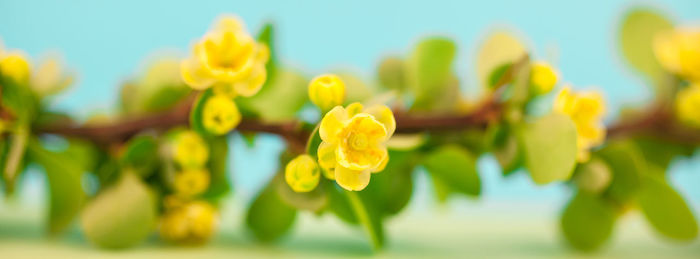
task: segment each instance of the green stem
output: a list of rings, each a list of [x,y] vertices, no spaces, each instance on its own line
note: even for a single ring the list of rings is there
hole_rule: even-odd
[[[365,205],[357,193],[357,192],[344,190],[344,192],[346,195],[356,217],[366,233],[369,237],[372,243],[373,250],[377,251],[381,249],[383,245],[383,241],[381,235],[381,230],[376,228],[373,223],[368,211]]]

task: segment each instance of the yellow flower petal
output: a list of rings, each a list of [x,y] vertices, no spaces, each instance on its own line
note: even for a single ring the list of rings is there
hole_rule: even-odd
[[[349,104],[346,108],[347,114],[348,112],[348,117],[350,118],[362,112],[363,112],[364,108],[362,104],[358,102],[356,102]]]
[[[678,92],[676,99],[676,113],[680,121],[694,127],[700,128],[700,85],[696,84],[683,89]]]
[[[530,79],[530,83],[532,87],[534,93],[538,95],[544,94],[549,92],[553,89],[557,82],[557,75],[553,68],[549,64],[542,62],[537,62],[532,65]]]
[[[267,75],[264,64],[258,64],[253,68],[252,72],[247,80],[232,84],[236,93],[242,96],[246,97],[250,97],[254,95],[259,92],[265,82],[267,78]]]
[[[181,75],[184,82],[188,85],[194,89],[201,90],[205,89],[212,85],[215,81],[202,65],[194,58],[190,58],[182,61],[181,66]]]
[[[339,77],[333,74],[325,74],[316,77],[309,82],[308,92],[310,100],[323,111],[326,111],[343,103],[345,96],[345,84]]]
[[[209,157],[209,150],[203,139],[196,133],[192,131],[187,130],[178,134],[174,140],[173,160],[183,168],[199,168],[205,165]]]
[[[208,188],[210,180],[209,172],[203,169],[197,169],[193,170],[188,170],[176,173],[174,181],[174,185],[175,192],[179,195],[187,197],[195,196],[204,192]]]
[[[336,182],[343,188],[347,190],[354,191],[358,191],[362,190],[369,184],[371,173],[367,170],[354,170],[348,169],[340,166],[335,168],[335,174]]]
[[[333,144],[339,142],[339,134],[345,125],[345,122],[348,120],[347,113],[344,108],[340,106],[336,106],[326,114],[321,121],[319,129],[319,134],[322,140],[329,143]]]
[[[19,83],[26,83],[29,79],[31,67],[28,60],[22,53],[14,52],[16,53],[10,53],[7,55],[0,58],[0,73],[11,78],[15,81]]]
[[[328,169],[333,169],[337,164],[335,153],[338,145],[331,144],[327,142],[323,142],[319,145],[317,154],[318,158],[319,165],[323,168]]]
[[[285,179],[288,185],[296,192],[308,192],[313,190],[318,185],[320,178],[320,171],[317,163],[308,155],[304,154],[296,157],[287,164],[285,168]]]
[[[378,167],[382,163],[388,152],[385,147],[372,147],[362,150],[357,150],[347,146],[341,144],[336,151],[336,155],[338,164],[347,168],[354,170],[359,170],[372,169]]]
[[[380,122],[385,126],[387,133],[388,137],[392,136],[396,128],[396,124],[394,116],[392,110],[388,107],[384,105],[375,105],[366,109],[365,112],[373,116],[376,120]]]
[[[388,155],[384,156],[384,157],[380,163],[376,168],[372,169],[371,170],[372,173],[377,173],[381,172],[385,169],[387,164],[389,160],[389,157],[387,152],[386,154]]]

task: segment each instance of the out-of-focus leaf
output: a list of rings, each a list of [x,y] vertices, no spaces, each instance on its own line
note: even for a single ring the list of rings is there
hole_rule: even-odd
[[[383,224],[380,209],[376,204],[372,203],[371,197],[364,198],[359,195],[358,192],[344,190],[344,191],[355,216],[369,238],[371,242],[372,247],[375,251],[383,248],[385,236],[384,235]]]
[[[405,62],[401,58],[397,57],[388,57],[383,59],[379,65],[378,70],[378,78],[381,86],[387,89],[403,92],[406,87]]]
[[[614,208],[604,200],[594,195],[579,192],[569,203],[565,209],[561,218],[561,226],[564,236],[570,245],[577,249],[585,251],[591,251],[597,249],[608,240],[612,232],[615,219],[615,212]]]
[[[480,194],[481,188],[479,176],[476,169],[476,160],[473,155],[463,148],[455,145],[450,145],[441,147],[427,155],[423,161],[423,165],[431,174],[440,179],[451,187],[451,189],[468,195],[477,196]]]
[[[374,202],[378,208],[382,210],[383,215],[390,216],[399,213],[409,202],[413,192],[413,188],[412,173],[416,163],[415,155],[411,152],[407,152],[390,150],[389,155],[390,158],[384,170],[381,172],[373,174],[371,179],[371,183],[366,189],[362,191],[362,195],[368,195]]]
[[[418,110],[431,110],[438,106],[447,106],[454,105],[459,97],[458,89],[458,83],[452,72],[452,66],[456,53],[456,45],[452,40],[442,37],[430,37],[420,41],[413,51],[406,63],[407,82],[414,95],[415,99],[411,109]]]
[[[360,102],[365,103],[373,94],[373,87],[355,73],[348,71],[337,71],[336,75],[342,79],[345,84],[346,88],[346,92],[345,103]]]
[[[160,56],[148,63],[143,73],[123,84],[121,92],[121,108],[123,113],[130,115],[141,114],[162,111],[171,108],[187,97],[191,90],[182,80],[180,74],[180,59],[173,56]]]
[[[422,133],[415,134],[400,134],[394,135],[388,140],[386,144],[389,149],[405,151],[414,150],[422,146],[427,141],[427,137]]]
[[[92,149],[85,143],[71,142],[67,150],[60,152],[51,151],[44,149],[38,141],[32,140],[29,145],[28,154],[31,160],[41,165],[44,169],[47,175],[50,197],[48,223],[48,229],[50,234],[56,234],[61,232],[66,229],[77,215],[85,200],[85,194],[81,182],[83,173],[92,167],[94,158]]]
[[[265,242],[271,242],[277,240],[289,231],[293,225],[296,219],[297,211],[293,208],[282,201],[273,185],[268,185],[257,197],[253,202],[248,210],[246,217],[246,222],[247,226],[258,240]]]
[[[638,149],[633,143],[625,141],[614,141],[607,144],[604,148],[597,152],[602,159],[606,162],[613,174],[610,186],[606,192],[606,194],[615,200],[623,203],[628,201],[635,195],[639,188],[640,184],[640,176],[647,166],[642,155]]]
[[[207,165],[210,173],[210,184],[208,189],[203,195],[204,198],[214,203],[218,202],[222,197],[231,191],[231,184],[228,175],[227,165],[229,148],[227,138],[226,136],[217,136],[207,140],[210,151],[210,158]]]
[[[176,85],[174,86],[166,86],[162,88],[157,91],[144,102],[143,106],[144,112],[154,112],[163,111],[171,108],[175,106],[192,92],[190,88],[186,86],[182,85]]]
[[[322,182],[310,192],[294,192],[284,179],[283,174],[279,174],[273,179],[273,183],[282,201],[291,206],[298,209],[308,210],[314,212],[319,212],[327,206],[328,198],[326,195],[325,189],[322,185],[325,183]]]
[[[575,173],[574,180],[580,191],[582,191],[593,194],[598,194],[606,190],[611,183],[612,173],[610,169],[604,161],[594,157],[587,162],[579,165],[576,169]]]
[[[506,73],[513,65],[513,63],[509,62],[508,62],[494,68],[489,77],[488,78],[488,85],[489,89],[494,89],[497,85],[506,74]]]
[[[153,173],[158,162],[158,144],[156,140],[153,136],[145,135],[142,135],[131,138],[128,142],[125,150],[121,158],[121,164],[125,167],[133,168],[137,173],[143,177],[147,177]]]
[[[294,118],[296,114],[308,100],[307,91],[307,79],[299,73],[290,69],[280,67],[276,71],[276,76],[265,84],[259,93],[252,97],[248,98],[237,98],[236,103],[243,113],[248,112],[252,113],[258,116],[263,120],[272,122],[289,120]]]
[[[568,116],[558,114],[550,114],[530,123],[525,124],[518,132],[518,139],[522,149],[525,161],[525,165],[535,183],[540,184],[545,184],[559,180],[566,180],[571,177],[576,161],[577,147],[576,140],[577,138],[575,125]]]
[[[640,138],[635,140],[635,143],[641,152],[647,164],[654,164],[661,168],[666,168],[669,166],[673,159],[679,156],[690,156],[696,148],[691,145],[687,145],[665,141],[659,139],[649,138]]]
[[[517,170],[521,165],[523,161],[518,142],[517,137],[509,132],[508,127],[503,126],[499,126],[493,129],[493,142],[493,154],[501,167],[502,173],[504,175],[509,175]]]
[[[211,133],[204,127],[203,122],[203,110],[207,100],[213,96],[213,91],[211,87],[198,95],[196,99],[190,112],[190,128],[195,131],[199,134],[203,136],[211,136]]]
[[[4,78],[0,76],[0,86],[2,86],[2,92],[0,96],[3,110],[13,115],[16,120],[16,123],[21,124],[28,124],[33,121],[33,120],[37,114],[38,108],[38,100],[27,85],[22,85],[18,84],[13,80],[9,78]]]
[[[642,178],[642,185],[637,197],[641,210],[653,228],[661,234],[665,236],[676,240],[687,241],[694,240],[698,233],[698,226],[695,217],[685,201],[665,180],[661,175],[647,175]]]
[[[8,194],[12,194],[14,191],[14,187],[19,174],[24,170],[24,158],[29,140],[29,129],[25,126],[20,126],[9,138],[9,145],[4,161],[3,173],[2,177],[5,182],[5,190]]]
[[[490,80],[496,71],[504,69],[501,67],[505,64],[513,63],[524,56],[527,52],[526,48],[520,40],[507,31],[495,31],[488,36],[479,49],[476,64],[477,76],[485,90],[489,87]]]
[[[619,36],[620,44],[624,56],[629,64],[640,72],[649,77],[654,84],[660,81],[665,74],[663,69],[656,59],[652,46],[655,35],[659,32],[673,28],[673,23],[656,11],[650,8],[636,8],[627,12],[624,17],[620,29]]]
[[[333,181],[326,181],[327,184],[323,184],[325,190],[328,198],[328,209],[342,220],[347,223],[355,225],[359,223],[357,218],[354,213],[350,203],[343,192],[343,190]]]
[[[274,40],[275,36],[275,25],[271,22],[266,22],[258,34],[258,41],[262,43],[266,44],[269,49],[270,54],[269,59],[265,67],[269,78],[273,78],[276,76],[277,62],[277,49],[275,48],[275,44]]]
[[[128,247],[138,244],[147,238],[155,226],[157,217],[156,201],[153,194],[146,185],[133,173],[126,171],[118,182],[104,190],[88,203],[83,211],[81,216],[82,228],[86,237],[93,243],[101,247],[115,249]]]

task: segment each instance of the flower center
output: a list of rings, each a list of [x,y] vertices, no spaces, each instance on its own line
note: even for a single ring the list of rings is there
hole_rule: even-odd
[[[356,133],[349,135],[349,143],[352,148],[356,150],[363,150],[367,148],[368,146],[368,139],[366,135],[367,134]]]

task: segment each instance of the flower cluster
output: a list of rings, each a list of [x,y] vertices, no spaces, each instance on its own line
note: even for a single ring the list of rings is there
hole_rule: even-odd
[[[193,131],[183,130],[174,134],[170,151],[176,164],[177,171],[174,175],[171,186],[174,194],[166,197],[164,201],[166,210],[161,220],[160,231],[161,235],[164,239],[176,242],[198,242],[206,240],[213,232],[215,226],[216,212],[212,206],[204,201],[196,200],[197,196],[205,192],[209,186],[210,180],[210,174],[206,168],[206,164],[209,158],[209,150],[203,139]]]
[[[659,33],[655,38],[653,44],[653,49],[659,63],[667,70],[692,81],[696,81],[700,80],[700,28],[681,28],[675,30]]]
[[[555,112],[569,116],[575,124],[577,133],[577,144],[578,148],[577,161],[582,162],[589,161],[590,155],[589,150],[593,147],[600,145],[604,141],[606,133],[604,125],[602,123],[602,117],[605,112],[605,104],[601,95],[596,91],[575,93],[569,87],[565,87],[558,95],[555,100],[553,108]]]
[[[258,42],[246,31],[244,25],[236,18],[227,16],[220,19],[208,33],[194,45],[192,55],[181,63],[181,74],[184,81],[195,90],[203,90],[211,88],[216,96],[208,100],[204,107],[203,122],[205,128],[212,133],[218,135],[223,134],[235,128],[240,121],[241,116],[233,100],[236,96],[250,97],[259,92],[268,77],[265,65],[269,58],[269,50],[266,45]]]

